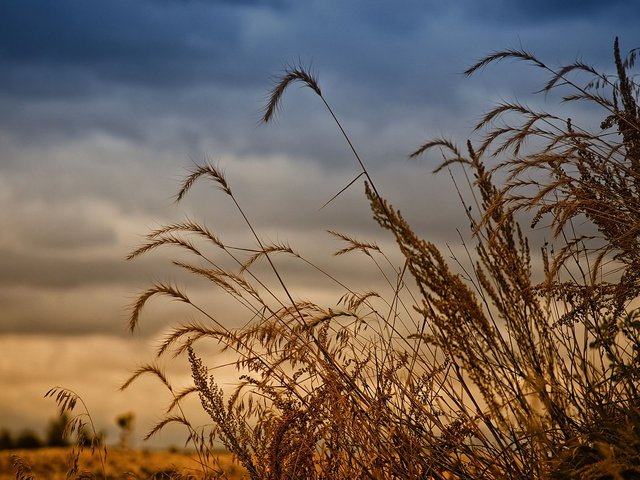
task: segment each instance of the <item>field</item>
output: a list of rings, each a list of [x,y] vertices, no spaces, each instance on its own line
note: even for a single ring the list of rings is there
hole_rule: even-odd
[[[184,478],[201,478],[202,474],[195,455],[187,453],[163,451],[133,450],[119,450],[111,447],[107,453],[106,477],[111,478],[144,479],[149,478],[168,479],[173,474],[179,473]],[[10,450],[0,451],[0,480],[16,479],[11,457],[17,455],[31,465],[35,479],[60,480],[65,479],[70,464],[69,460],[71,453],[70,448],[45,448],[33,450]],[[225,452],[221,452],[216,455],[228,479],[243,479],[242,468],[232,462],[231,455]],[[80,459],[80,471],[88,471],[95,474],[96,478],[102,478],[101,466],[97,454],[91,455],[91,451],[84,451]]]

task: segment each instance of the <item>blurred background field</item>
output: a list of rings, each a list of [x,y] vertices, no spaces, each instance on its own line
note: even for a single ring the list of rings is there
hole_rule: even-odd
[[[202,472],[199,467],[196,455],[188,452],[173,451],[139,450],[122,450],[114,448],[107,451],[106,476],[111,479],[145,479],[149,478],[164,479],[173,478],[172,475],[179,474],[184,478],[202,478]],[[60,480],[65,479],[67,471],[70,466],[71,448],[65,447],[25,450],[8,450],[0,451],[0,480],[7,480],[16,478],[13,466],[12,456],[16,455],[31,465],[35,479]],[[102,472],[99,458],[97,452],[92,455],[90,450],[86,450],[81,454],[79,470],[95,474],[97,478],[102,478]],[[225,452],[217,452],[219,463],[228,478],[232,480],[243,478],[243,469],[232,461],[231,455]]]

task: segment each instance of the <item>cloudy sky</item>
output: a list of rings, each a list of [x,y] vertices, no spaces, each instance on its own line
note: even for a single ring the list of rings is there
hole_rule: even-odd
[[[151,228],[186,217],[200,219],[226,239],[252,247],[251,239],[224,194],[200,184],[186,202],[176,205],[172,199],[189,168],[205,159],[221,166],[238,197],[264,238],[287,242],[365,289],[368,275],[329,256],[335,245],[323,231],[332,228],[383,243],[389,242],[370,219],[360,182],[322,211],[319,207],[356,175],[358,167],[323,106],[310,90],[295,87],[288,91],[276,124],[263,125],[258,121],[270,87],[286,65],[301,63],[317,73],[325,96],[343,122],[382,191],[431,240],[456,243],[455,229],[466,225],[449,177],[430,175],[437,158],[408,161],[407,154],[427,139],[442,136],[464,143],[481,114],[500,100],[515,99],[550,110],[557,109],[557,97],[533,96],[545,78],[527,66],[505,62],[467,78],[461,73],[482,56],[503,48],[526,48],[553,67],[581,59],[611,73],[613,39],[619,35],[623,51],[640,45],[637,21],[640,4],[636,0],[592,1],[463,0],[452,2],[425,0],[373,1],[345,0],[3,0],[0,11],[0,427],[41,429],[56,412],[53,402],[41,398],[48,388],[58,385],[74,389],[86,400],[99,428],[107,430],[115,442],[115,416],[131,410],[136,414],[138,438],[159,417],[167,396],[152,382],[142,382],[121,394],[116,389],[140,363],[151,360],[158,337],[181,313],[165,304],[149,310],[138,333],[130,335],[126,327],[128,305],[152,280],[182,279],[171,268],[166,254],[125,262],[125,257]],[[304,296],[332,299],[336,294],[306,271],[292,271],[289,278]],[[180,435],[166,434],[151,445],[179,444]],[[185,382],[183,366],[173,361],[166,366]],[[201,291],[204,300],[217,307],[216,292]]]

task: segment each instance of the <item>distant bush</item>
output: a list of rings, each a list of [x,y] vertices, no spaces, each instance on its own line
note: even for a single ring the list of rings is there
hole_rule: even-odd
[[[64,414],[62,416],[51,419],[49,422],[44,439],[32,430],[26,429],[19,432],[15,437],[9,429],[4,428],[0,430],[0,450],[15,449],[31,449],[45,447],[62,447],[69,446],[70,442],[65,437],[65,429],[69,421],[68,415]]]
[[[0,428],[0,450],[4,450],[11,449],[13,448],[14,442],[11,432],[7,429],[6,428],[2,428],[1,430]]]
[[[49,421],[49,423],[46,434],[46,445],[52,447],[65,447],[70,445],[69,440],[65,436],[65,432],[69,421],[69,417],[66,413],[58,417]]]
[[[13,448],[18,449],[36,449],[45,446],[42,440],[36,433],[31,430],[22,430],[17,436],[13,444]]]
[[[34,449],[46,446],[45,442],[32,430],[26,429],[19,432],[14,436],[9,429],[2,429],[0,432],[0,450],[19,449]]]

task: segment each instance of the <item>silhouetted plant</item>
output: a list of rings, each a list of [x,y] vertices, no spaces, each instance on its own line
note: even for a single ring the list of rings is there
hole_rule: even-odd
[[[40,448],[44,445],[42,440],[34,431],[29,429],[25,429],[18,433],[14,443],[13,448],[20,449],[35,449]]]
[[[468,70],[470,74],[493,62],[509,59],[524,60],[551,74],[542,92],[569,88],[562,100],[592,102],[604,110],[601,130],[591,132],[558,115],[535,111],[517,103],[503,103],[487,114],[477,128],[488,128],[486,140],[476,149],[468,142],[465,153],[450,141],[438,139],[425,143],[412,154],[413,158],[437,148],[445,157],[439,170],[461,165],[465,174],[472,173],[473,206],[463,202],[475,236],[475,257],[469,250],[469,260],[448,260],[436,244],[420,237],[396,209],[382,197],[366,167],[320,89],[317,79],[302,67],[288,68],[272,92],[263,119],[270,122],[288,86],[297,81],[310,88],[324,103],[355,156],[361,171],[347,186],[362,177],[375,220],[394,237],[405,263],[396,267],[376,244],[332,232],[344,246],[336,254],[364,254],[387,285],[386,291],[356,290],[310,262],[288,245],[264,242],[220,169],[208,163],[194,168],[176,197],[182,199],[198,179],[209,179],[223,192],[245,222],[254,245],[232,246],[204,225],[188,220],[149,232],[146,243],[130,254],[129,259],[163,246],[178,247],[190,255],[190,260],[174,260],[175,266],[205,280],[234,298],[249,317],[244,327],[236,328],[195,303],[181,287],[159,282],[142,293],[132,309],[130,326],[135,329],[146,303],[156,295],[176,299],[201,317],[174,327],[157,352],[187,356],[195,385],[177,392],[157,365],[142,366],[125,385],[144,374],[152,374],[166,385],[173,398],[165,419],[152,430],[151,435],[170,423],[184,424],[199,452],[205,475],[214,475],[207,462],[215,441],[223,442],[254,479],[332,478],[637,478],[640,470],[640,417],[638,392],[640,343],[640,322],[631,302],[639,295],[640,129],[636,86],[630,73],[637,51],[622,60],[617,39],[614,46],[615,76],[607,76],[580,62],[554,70],[524,50],[506,50],[486,57]],[[332,280],[343,292],[332,306],[297,299],[275,261],[284,254]],[[533,210],[535,227],[548,215],[557,248],[543,248],[544,278],[536,282],[529,242],[515,215],[522,210]],[[224,395],[197,347],[206,338],[236,355],[235,365],[240,372],[237,387]],[[193,427],[181,407],[182,399],[195,393],[214,425],[210,429]],[[504,114],[513,114],[522,121],[514,125],[492,126]],[[500,187],[493,183],[494,171],[507,172],[506,183]],[[273,284],[255,264],[264,262],[276,278]],[[489,169],[482,158],[500,157],[497,168]],[[584,85],[573,76],[580,73],[591,76]],[[236,267],[223,268],[223,259]]]
[[[118,446],[122,449],[127,449],[131,447],[131,439],[135,417],[134,412],[129,412],[116,416],[116,424],[120,429],[120,433]]]
[[[62,438],[69,439],[73,438],[70,465],[66,478],[93,478],[97,476],[80,470],[80,455],[86,449],[90,449],[92,455],[97,454],[101,469],[101,477],[106,479],[106,462],[107,450],[103,440],[104,435],[97,431],[88,409],[82,398],[75,392],[65,388],[55,387],[46,392],[45,397],[54,399],[59,409],[60,417],[66,420]],[[80,413],[76,409],[78,403],[81,407]]]
[[[65,432],[70,419],[68,414],[64,413],[57,418],[50,420],[46,434],[46,445],[53,447],[64,447],[70,445],[69,439],[65,437]]]
[[[10,430],[6,428],[2,428],[0,431],[0,450],[5,450],[14,448],[14,440]]]

